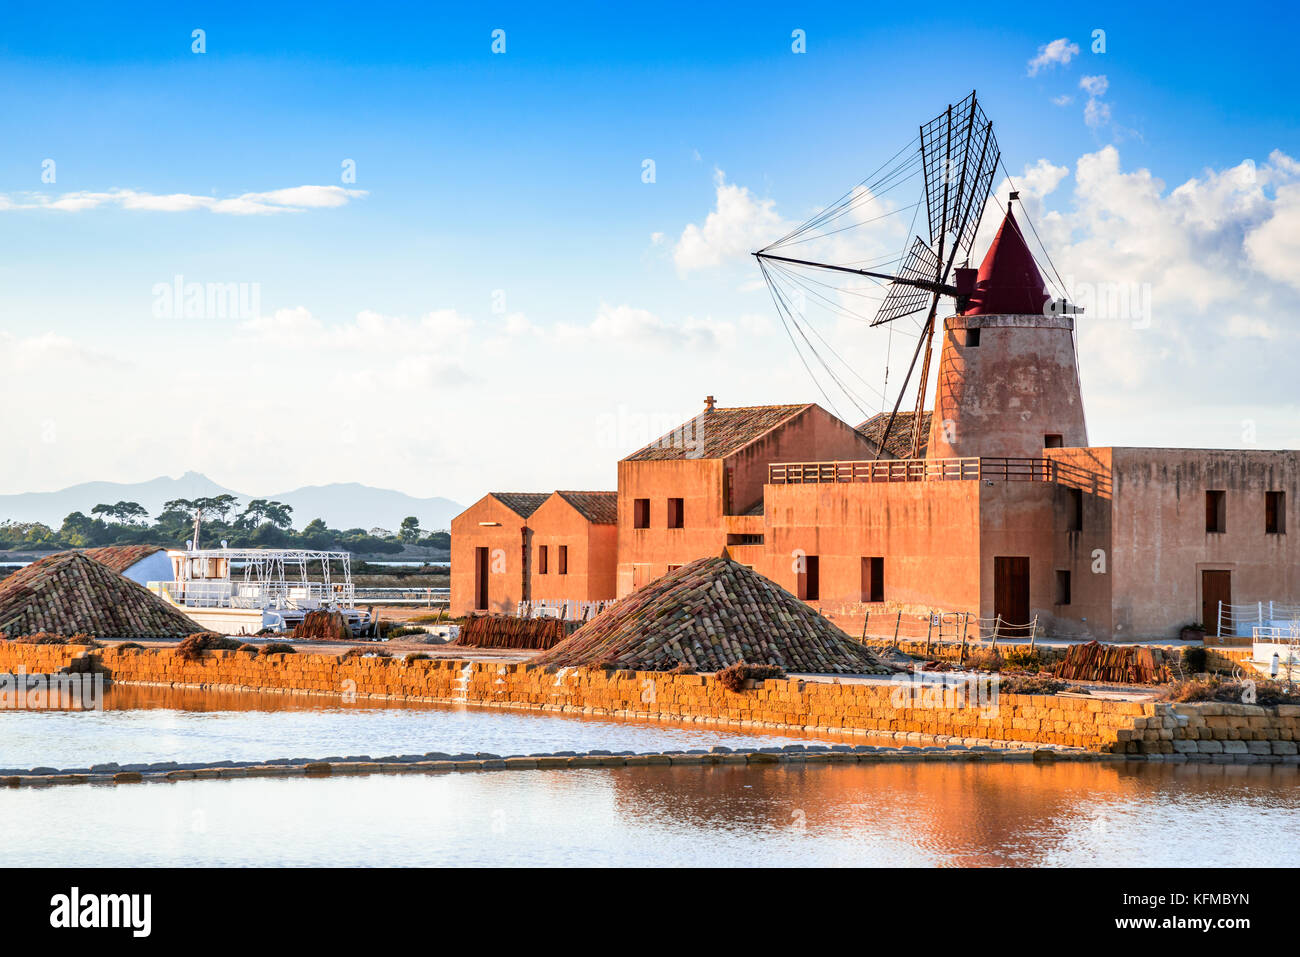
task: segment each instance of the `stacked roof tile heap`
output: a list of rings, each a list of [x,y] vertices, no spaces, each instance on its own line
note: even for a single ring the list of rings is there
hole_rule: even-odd
[[[0,582],[0,632],[12,637],[43,632],[66,635],[85,634],[104,639],[179,638],[205,629],[144,587],[127,579],[110,568],[76,551],[53,555],[27,566]]]
[[[701,671],[715,671],[739,662],[776,665],[789,672],[855,674],[889,672],[876,655],[779,585],[724,555],[688,563],[619,601],[534,662],[562,666],[609,665],[652,671],[670,670],[682,663]]]

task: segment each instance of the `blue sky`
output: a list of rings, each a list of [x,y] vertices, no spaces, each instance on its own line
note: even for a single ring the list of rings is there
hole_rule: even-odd
[[[0,492],[39,490],[91,479],[136,480],[193,469],[248,491],[348,480],[470,500],[490,488],[612,487],[614,462],[662,424],[692,415],[707,391],[728,405],[817,399],[740,247],[770,223],[802,221],[910,140],[920,122],[977,87],[1013,175],[1039,163],[1044,194],[1028,198],[1053,256],[1073,277],[1151,284],[1155,331],[1079,335],[1093,442],[1100,444],[1296,446],[1294,397],[1258,378],[1293,334],[1275,307],[1287,299],[1294,172],[1284,158],[1300,156],[1290,44],[1300,17],[1293,8],[1230,18],[1220,6],[1094,4],[1085,9],[931,4],[912,9],[754,4],[734,8],[495,5],[478,10],[378,4],[30,6],[8,11],[0,58],[7,149],[0,153],[0,333],[10,355],[5,379],[33,400],[32,415],[3,426],[16,455],[0,466]],[[192,282],[257,284],[263,322],[156,317],[154,286],[179,274]],[[740,206],[736,235],[719,216],[714,254],[692,261],[679,244],[691,224],[703,228],[726,194]],[[143,210],[100,198],[76,210],[48,208],[61,198],[121,190],[148,197],[189,197]],[[881,345],[857,327],[826,327],[847,354],[877,363]],[[1240,386],[1220,401],[1183,388],[1224,362]],[[271,210],[230,215],[200,205],[268,193]],[[1103,120],[1088,122],[1085,77],[1103,77]],[[1192,292],[1209,255],[1232,286]],[[1029,63],[1056,39],[1079,50],[1032,68]],[[1264,172],[1253,185],[1224,186],[1247,159]],[[1135,257],[1130,236],[1169,237]],[[791,52],[792,30],[806,31],[807,53]],[[505,30],[506,53],[492,54],[492,30]],[[305,206],[274,193],[306,186]],[[205,30],[206,53],[192,53],[192,30]],[[343,161],[355,160],[355,183],[340,179]],[[655,182],[642,182],[643,160],[655,160]],[[1105,30],[1106,52],[1091,52],[1096,29]],[[44,160],[55,161],[55,182],[42,182]]]

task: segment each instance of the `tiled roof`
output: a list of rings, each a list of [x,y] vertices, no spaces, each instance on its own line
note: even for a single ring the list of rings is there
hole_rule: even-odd
[[[593,524],[611,525],[617,523],[617,493],[613,491],[568,491],[562,490],[557,493]]]
[[[911,458],[912,426],[915,413],[900,411],[895,418],[884,450],[899,459]],[[856,430],[878,448],[890,414],[881,412],[855,427]],[[923,439],[919,456],[924,458],[926,453],[926,441],[931,427],[933,412],[924,412],[922,419]]]
[[[777,665],[789,672],[858,674],[889,672],[873,653],[779,585],[725,555],[693,561],[647,585],[619,601],[549,651],[534,659],[534,663],[564,666],[610,664],[642,670],[670,670],[682,663],[709,672],[740,662]]]
[[[713,409],[707,410],[638,451],[626,457],[625,461],[635,461],[725,458],[813,406],[809,404],[797,404]]]
[[[179,638],[205,629],[144,587],[79,552],[63,552],[33,563],[0,582],[0,630],[10,637],[45,632],[66,635],[85,634],[104,639]]]
[[[123,573],[133,565],[159,551],[165,551],[164,546],[152,545],[128,544],[130,545],[111,545],[85,549],[84,554],[119,573]]]
[[[550,497],[550,493],[492,492],[492,496],[500,501],[522,518],[527,518]]]

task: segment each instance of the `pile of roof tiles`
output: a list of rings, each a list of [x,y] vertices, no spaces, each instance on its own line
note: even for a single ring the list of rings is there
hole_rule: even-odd
[[[1164,665],[1156,666],[1151,648],[1140,646],[1106,645],[1093,641],[1083,644],[1074,644],[1068,648],[1064,659],[1056,668],[1057,677],[1068,680],[1152,684],[1170,680],[1169,668]]]
[[[573,633],[578,624],[550,617],[531,619],[500,615],[479,615],[468,618],[460,628],[459,634],[453,644],[472,647],[544,650],[552,648]]]
[[[205,629],[146,588],[81,553],[67,552],[53,555],[27,566],[0,582],[0,632],[15,636],[43,632],[65,635],[85,634],[109,639],[179,638]]]
[[[562,666],[612,666],[663,672],[683,665],[698,671],[716,671],[740,662],[755,665],[775,665],[790,673],[881,674],[891,670],[870,650],[853,640],[825,617],[770,580],[724,555],[690,562],[619,601],[534,662]]]

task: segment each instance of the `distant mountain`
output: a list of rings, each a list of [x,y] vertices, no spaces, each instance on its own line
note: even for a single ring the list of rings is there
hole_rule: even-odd
[[[145,507],[154,518],[167,500],[233,494],[243,503],[255,497],[280,501],[293,506],[294,526],[300,528],[314,518],[323,518],[330,527],[341,529],[382,527],[395,532],[403,517],[416,515],[425,530],[449,529],[451,518],[464,509],[460,504],[442,497],[418,498],[392,490],[375,488],[355,483],[338,483],[321,486],[311,486],[271,495],[250,495],[226,488],[198,473],[187,472],[178,478],[162,477],[138,483],[87,482],[56,491],[0,495],[0,520],[38,521],[57,528],[67,514],[77,510],[88,514],[96,504],[134,501]]]

